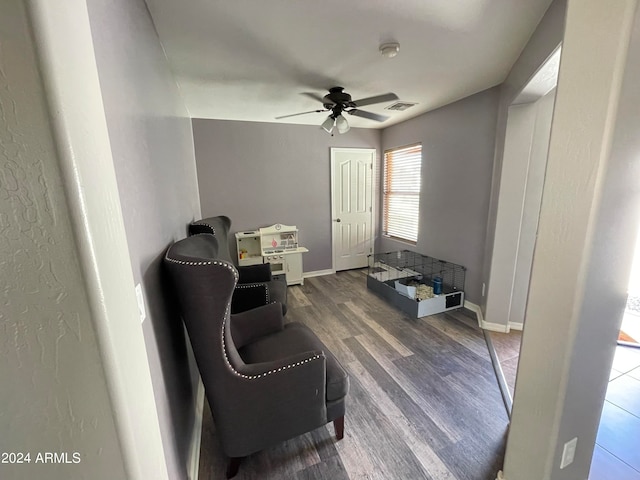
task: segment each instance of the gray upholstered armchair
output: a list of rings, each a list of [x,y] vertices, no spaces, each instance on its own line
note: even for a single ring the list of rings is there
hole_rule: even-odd
[[[348,389],[348,377],[340,364],[309,328],[299,323],[284,324],[280,304],[274,303],[235,315],[230,314],[231,299],[238,277],[237,269],[227,261],[216,258],[217,240],[211,235],[196,235],[177,242],[166,252],[165,263],[173,279],[179,299],[182,313],[224,452],[230,459],[227,478],[233,477],[237,472],[241,458],[277,443],[305,433],[333,421],[338,439],[343,438],[345,399]]]
[[[232,298],[231,313],[238,313],[275,301],[282,305],[283,314],[286,314],[287,304],[287,284],[285,278],[273,279],[269,263],[249,266],[236,266],[239,276],[238,282]],[[193,222],[189,225],[189,235],[206,234],[214,235],[218,241],[218,247],[217,258],[235,264],[229,251],[228,237],[232,221],[226,216],[216,216]]]

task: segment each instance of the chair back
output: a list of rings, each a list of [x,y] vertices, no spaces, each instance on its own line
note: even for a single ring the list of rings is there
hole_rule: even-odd
[[[214,417],[227,416],[229,412],[234,410],[234,396],[232,392],[237,389],[241,377],[236,373],[245,365],[238,353],[231,336],[229,323],[231,299],[238,277],[237,269],[229,262],[217,257],[218,243],[215,237],[207,234],[188,237],[173,244],[167,251],[164,261],[166,267],[173,281],[178,298],[181,312],[189,337],[197,364]]]
[[[225,260],[234,263],[234,261],[230,253],[229,246],[229,241],[228,237],[231,225],[231,221],[229,217],[225,216],[215,216],[193,222],[189,226],[189,235],[194,235],[202,233],[208,233],[214,235],[218,241],[218,247],[217,258]]]

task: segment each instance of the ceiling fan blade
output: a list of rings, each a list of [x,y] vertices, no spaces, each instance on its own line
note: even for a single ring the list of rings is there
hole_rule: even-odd
[[[362,99],[354,101],[354,102],[357,107],[386,102],[396,100],[400,97],[393,93],[388,93],[380,95],[377,96],[369,97]]]
[[[315,110],[304,112],[293,114],[286,115],[275,117],[275,119],[281,119],[295,116],[308,114],[311,113],[317,113],[329,111],[327,110],[321,109],[323,110]]]
[[[346,112],[352,115],[376,121],[383,122],[389,118],[388,116],[381,115],[371,112],[353,109]]]
[[[304,95],[313,99],[319,102],[324,104],[325,102],[323,97],[318,94],[310,92],[303,92],[302,95]]]

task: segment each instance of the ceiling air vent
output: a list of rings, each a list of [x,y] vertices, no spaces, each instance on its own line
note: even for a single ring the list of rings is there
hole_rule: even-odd
[[[388,110],[399,111],[404,111],[418,104],[416,103],[404,102],[397,102],[387,107],[384,108]]]

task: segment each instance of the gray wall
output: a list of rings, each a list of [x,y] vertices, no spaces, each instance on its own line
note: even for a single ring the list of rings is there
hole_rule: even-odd
[[[19,465],[0,464],[0,478],[16,480],[42,478],[55,480],[88,478],[101,479],[125,478],[124,463],[116,430],[104,371],[66,203],[58,161],[50,127],[45,98],[23,0],[7,0],[0,3],[0,158],[0,323],[0,452],[32,452],[32,463]],[[80,452],[82,463],[67,465],[35,464],[36,452]]]
[[[194,396],[196,385],[196,371],[191,362],[192,357],[176,305],[161,270],[163,252],[172,242],[185,236],[187,223],[200,217],[191,124],[145,4],[143,0],[89,0],[88,8],[103,101],[134,278],[136,283],[142,283],[148,317],[143,328],[168,470],[170,478],[185,478],[194,417]]]
[[[303,255],[304,272],[332,269],[331,234],[330,147],[376,148],[380,153],[380,130],[352,129],[346,134],[332,137],[318,127],[313,126],[267,123],[192,119],[202,216],[207,217],[222,214],[231,217],[233,232],[279,223],[298,226],[300,233],[300,244],[308,248],[310,252]]]
[[[500,95],[498,117],[496,132],[496,145],[493,166],[491,194],[487,222],[486,237],[482,267],[482,280],[486,285],[488,292],[492,254],[494,246],[500,180],[502,168],[507,122],[508,109],[511,103],[525,86],[537,70],[561,43],[564,33],[564,26],[566,6],[566,0],[553,0],[504,82],[500,86]],[[482,298],[480,304],[484,312],[486,307],[486,298]],[[497,319],[496,323],[500,323],[502,319]]]
[[[621,321],[623,316],[640,210],[640,135],[640,112],[640,13],[635,0],[606,3],[596,0],[568,1],[567,18],[542,204],[526,314],[527,318],[519,362],[512,418],[506,452],[504,478],[528,480],[570,480],[587,478]],[[564,469],[559,469],[564,443],[577,438],[575,461]],[[629,40],[634,15],[635,23],[630,45]]]
[[[481,278],[491,182],[491,168],[493,163],[495,131],[498,107],[498,88],[493,88],[383,130],[382,139],[382,151],[396,147],[421,142],[423,155],[418,242],[416,247],[381,236],[375,251],[390,251],[407,248],[438,258],[460,264],[467,268],[465,288],[466,297],[470,302],[479,303],[482,289]]]

